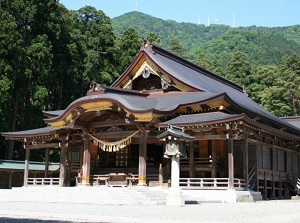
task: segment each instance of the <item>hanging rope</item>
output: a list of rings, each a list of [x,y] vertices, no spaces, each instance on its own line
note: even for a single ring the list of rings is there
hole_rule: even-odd
[[[129,136],[124,139],[118,141],[112,142],[108,142],[101,140],[90,134],[89,135],[93,140],[94,145],[98,146],[98,147],[104,151],[109,152],[115,152],[120,150],[118,149],[122,149],[124,148],[131,143],[131,138],[139,132],[138,130],[137,132],[136,132]]]

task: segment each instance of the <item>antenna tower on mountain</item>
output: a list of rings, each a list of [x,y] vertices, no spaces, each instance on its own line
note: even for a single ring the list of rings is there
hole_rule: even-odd
[[[208,16],[208,22],[207,26],[210,26],[210,18]]]
[[[233,14],[233,20],[232,27],[235,28],[236,26],[235,14]]]
[[[135,11],[138,11],[138,0],[136,0],[136,6]]]
[[[199,15],[198,25],[201,25],[201,19]]]

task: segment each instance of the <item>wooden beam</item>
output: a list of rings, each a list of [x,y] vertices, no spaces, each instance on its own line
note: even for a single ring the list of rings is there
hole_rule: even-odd
[[[95,133],[92,135],[100,139],[110,139],[125,138],[131,135],[137,131],[117,131],[115,132],[109,132]]]
[[[193,140],[216,140],[220,139],[222,140],[226,139],[226,135],[225,134],[221,135],[200,135],[196,134],[194,135],[195,139]]]
[[[27,149],[36,149],[51,148],[59,148],[60,146],[60,144],[58,143],[48,143],[42,144],[44,143],[39,143],[37,144],[27,145],[23,146]]]
[[[124,122],[126,121],[122,119],[117,119],[119,120],[110,120],[95,122],[89,124],[89,128],[103,127],[118,126],[129,125],[133,125],[129,123]]]

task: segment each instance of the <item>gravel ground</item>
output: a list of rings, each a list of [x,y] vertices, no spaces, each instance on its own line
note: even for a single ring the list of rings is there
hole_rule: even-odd
[[[187,205],[183,207],[157,206],[125,205],[111,205],[89,204],[50,203],[36,202],[0,202],[0,222],[37,222],[41,223],[48,222],[60,222],[62,223],[77,222],[128,223],[137,223],[141,222],[146,223],[163,223],[216,222],[222,222],[269,223],[300,222],[300,200],[277,200],[275,201],[265,201],[246,203],[207,203],[196,205]]]

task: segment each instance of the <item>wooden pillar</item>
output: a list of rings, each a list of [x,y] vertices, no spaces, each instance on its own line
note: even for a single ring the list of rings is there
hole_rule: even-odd
[[[246,187],[248,190],[249,184],[249,175],[248,177],[249,171],[248,154],[248,137],[246,133],[245,136],[243,140],[243,163],[244,169],[243,167],[244,171],[244,178],[246,181]]]
[[[64,141],[63,140],[61,144],[60,161],[60,169],[59,186],[63,187],[64,185],[65,187],[66,171],[66,149]]]
[[[275,171],[277,171],[277,166],[276,166],[277,164],[274,159],[275,156],[277,159],[277,156],[273,154],[277,153],[275,152],[277,151],[275,147],[274,149],[274,145],[272,143],[271,152],[271,157],[270,159],[272,163],[271,166],[272,164],[272,172],[273,170],[272,175],[272,198],[274,199],[276,195],[276,188],[275,190],[276,186],[275,175]]]
[[[145,186],[146,184],[146,166],[147,148],[147,134],[145,129],[142,129],[140,133],[139,150],[139,176],[138,185],[141,186]]]
[[[11,170],[10,169],[9,174],[8,185],[8,189],[11,189],[12,187],[12,179],[13,171]]]
[[[26,152],[25,159],[24,174],[24,177],[23,186],[27,187],[27,181],[29,170],[29,162],[30,154],[30,150],[29,148],[25,148]]]
[[[232,134],[229,134],[228,145],[228,171],[229,185],[228,183],[229,189],[233,189],[234,187],[234,166],[233,149],[233,141]]]
[[[50,148],[46,148],[45,161],[45,170],[44,177],[47,178],[48,177],[49,167],[49,160]]]
[[[212,160],[212,165],[211,174],[211,178],[216,178],[217,176],[216,177],[217,161],[217,155],[216,140],[211,140],[212,158],[211,156]]]
[[[194,141],[190,141],[192,142],[189,142],[189,149],[190,161],[189,176],[190,178],[194,178],[195,173],[194,168]]]
[[[90,185],[89,181],[90,169],[90,158],[91,156],[90,151],[90,147],[91,145],[89,136],[86,134],[84,134],[84,140],[83,157],[82,174],[82,185],[86,185],[86,186]]]
[[[255,170],[256,174],[256,191],[259,191],[259,175],[258,171],[260,167],[259,166],[259,156],[260,156],[258,148],[260,146],[257,142],[256,145],[256,146],[255,150],[256,148],[255,154],[256,166]]]

